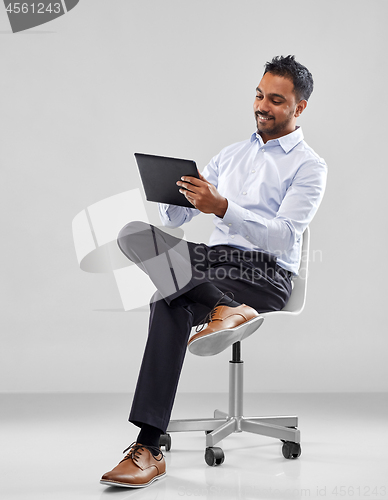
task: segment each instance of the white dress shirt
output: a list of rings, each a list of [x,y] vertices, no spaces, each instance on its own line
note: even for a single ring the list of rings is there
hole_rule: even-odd
[[[204,170],[202,175],[217,188],[218,192],[228,200],[228,208],[223,218],[214,217],[215,227],[210,238],[209,246],[222,244],[242,249],[259,251],[275,255],[280,266],[297,274],[299,269],[301,246],[301,235],[313,218],[323,197],[326,182],[327,168],[325,161],[316,154],[304,141],[302,129],[297,127],[295,131],[278,139],[270,140],[265,144],[259,134],[253,133],[250,139],[227,147],[211,160]],[[177,227],[189,221],[201,212],[197,209],[163,204],[159,204],[160,217],[164,226]]]

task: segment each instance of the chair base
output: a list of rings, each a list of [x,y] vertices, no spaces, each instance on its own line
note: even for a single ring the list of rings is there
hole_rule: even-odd
[[[240,358],[240,343],[233,344],[233,360],[229,362],[229,413],[218,410],[214,410],[214,418],[204,419],[197,419],[175,420],[170,421],[166,432],[206,431],[206,448],[212,447],[231,434],[238,432],[247,432],[279,439],[285,442],[295,443],[300,444],[300,431],[297,429],[298,425],[298,416],[263,416],[247,417],[243,416],[243,362]]]
[[[214,418],[204,419],[194,419],[176,420],[170,421],[167,432],[206,431],[206,447],[212,447],[232,433],[245,432],[276,438],[284,441],[288,441],[296,443],[300,443],[300,431],[296,428],[298,424],[298,417],[294,416],[272,416],[258,417],[230,416],[219,410],[214,410]]]

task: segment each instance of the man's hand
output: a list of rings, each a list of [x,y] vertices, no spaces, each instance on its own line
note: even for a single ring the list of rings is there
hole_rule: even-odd
[[[225,215],[228,205],[227,199],[220,195],[214,185],[209,182],[199,172],[199,179],[191,176],[185,176],[181,178],[181,181],[177,181],[177,185],[184,189],[179,190],[194,207],[204,213],[212,213],[221,218]]]

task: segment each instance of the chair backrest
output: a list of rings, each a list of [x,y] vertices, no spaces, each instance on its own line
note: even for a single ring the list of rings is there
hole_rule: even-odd
[[[301,258],[299,270],[299,274],[293,278],[293,289],[290,297],[285,307],[280,311],[276,311],[267,313],[263,313],[263,316],[275,314],[288,314],[297,315],[301,313],[305,305],[307,289],[308,268],[309,256],[310,234],[309,226],[307,227],[302,236],[302,243]]]

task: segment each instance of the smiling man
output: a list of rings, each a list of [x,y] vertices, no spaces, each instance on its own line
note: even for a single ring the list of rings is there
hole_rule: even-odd
[[[256,90],[254,105],[256,130],[249,139],[227,147],[211,160],[199,178],[185,177],[178,181],[182,195],[192,204],[192,208],[159,204],[160,217],[165,226],[178,227],[201,213],[214,213],[214,229],[208,245],[181,241],[153,226],[140,222],[130,222],[119,232],[118,243],[123,253],[149,275],[159,290],[152,299],[147,343],[140,371],[129,420],[140,428],[140,433],[119,465],[102,477],[101,483],[134,488],[147,486],[165,475],[165,461],[159,447],[160,434],[166,432],[187,347],[192,353],[203,356],[216,354],[250,335],[261,325],[263,318],[259,313],[283,309],[292,291],[292,276],[298,273],[301,256],[301,236],[314,216],[322,199],[326,181],[326,163],[304,142],[302,131],[295,123],[305,109],[313,88],[312,74],[292,56],[275,58],[266,64],[264,74]],[[208,324],[189,339],[192,325]],[[163,271],[160,263],[170,261]]]
[[[264,143],[271,139],[275,139],[293,132],[296,127],[296,120],[307,106],[307,98],[301,91],[296,92],[292,81],[278,74],[267,72],[264,75],[259,85],[256,90],[256,99],[254,103],[254,108],[257,125],[257,131],[261,136]]]

